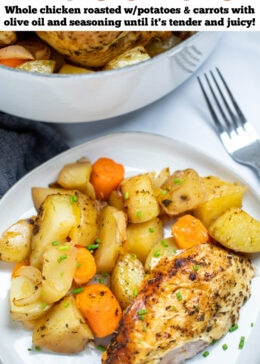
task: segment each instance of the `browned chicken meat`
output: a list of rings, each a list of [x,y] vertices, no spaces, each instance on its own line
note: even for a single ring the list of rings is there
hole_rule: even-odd
[[[63,55],[73,62],[86,67],[101,67],[114,58],[127,50],[139,45],[146,45],[151,39],[155,37],[163,40],[168,38],[171,34],[171,32],[127,31],[129,32],[109,31],[74,31],[70,32],[58,31],[44,31],[40,32],[37,32],[38,36]]]
[[[221,338],[238,319],[240,308],[250,295],[250,282],[254,274],[250,261],[243,257],[213,244],[203,244],[187,250],[173,258],[165,258],[161,260],[149,277],[145,279],[141,290],[134,302],[125,312],[118,332],[102,359],[102,364],[139,364],[143,363],[178,364],[195,355],[212,341]]]

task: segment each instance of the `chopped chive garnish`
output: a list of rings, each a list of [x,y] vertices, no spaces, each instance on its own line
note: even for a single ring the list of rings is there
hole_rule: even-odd
[[[100,239],[96,239],[95,242],[97,243],[101,243],[101,240]]]
[[[68,308],[69,304],[69,302],[65,302],[64,305],[65,308]]]
[[[239,349],[243,349],[245,341],[245,337],[243,335],[240,340],[239,347]]]
[[[52,245],[55,246],[59,245],[59,242],[58,241],[54,241],[53,240]]]
[[[148,310],[146,309],[142,309],[137,312],[139,316],[140,315],[147,314],[148,312]]]
[[[139,315],[139,319],[143,321],[145,320],[145,317],[143,315]]]
[[[155,229],[151,227],[149,228],[149,232],[153,233],[154,231],[155,233]]]
[[[146,333],[147,329],[146,325],[144,325],[143,323],[142,327],[144,332],[145,331]]]
[[[216,340],[214,338],[211,343],[209,344],[213,346],[216,342]]]
[[[43,308],[41,309],[45,309],[47,305],[47,303],[45,302],[43,302],[41,307]]]
[[[177,252],[177,250],[175,249],[173,249],[173,253],[176,254]]]
[[[32,349],[30,348],[26,349],[29,351],[32,351]]]
[[[177,298],[180,302],[182,300],[182,296],[180,292],[177,292],[176,295]]]
[[[71,248],[68,246],[61,246],[57,249],[62,250],[68,250]]]
[[[174,179],[174,183],[179,185],[185,182],[183,181],[185,180],[176,179]]]
[[[63,255],[61,256],[57,259],[58,264],[59,263],[61,263],[61,261],[66,259],[67,257],[67,255]]]
[[[142,342],[142,340],[140,338],[138,341],[138,344],[141,344]]]
[[[83,263],[77,262],[77,268],[80,268],[82,264]]]
[[[230,332],[232,332],[238,329],[238,324],[236,324],[230,328],[229,331]]]
[[[35,346],[35,350],[38,351],[42,350],[41,349],[39,346]]]
[[[197,305],[196,304],[195,308],[198,312],[199,309],[199,306]]]
[[[93,245],[88,245],[86,248],[89,250],[97,249],[99,246],[99,244],[91,244]]]
[[[76,294],[81,292],[85,289],[83,287],[73,290],[73,292],[71,293]]]
[[[41,292],[42,297],[46,296],[45,295],[44,291],[42,289]]]
[[[103,284],[104,283],[104,279],[102,278],[100,278],[99,281],[100,284]]]
[[[95,276],[94,281],[97,281],[97,277],[96,278]]]
[[[207,351],[203,353],[203,357],[207,357],[209,354],[209,352]]]
[[[70,202],[73,203],[78,201],[78,199],[76,195],[72,195],[71,197],[70,195]]]
[[[228,348],[227,344],[223,344],[222,347],[222,348],[224,351],[228,349]]]
[[[172,307],[174,311],[177,311],[177,307],[175,306]]]
[[[164,189],[161,193],[163,194],[161,195],[166,195],[167,193],[166,189],[165,191]]]
[[[61,278],[64,274],[64,272],[61,272],[60,274]]]
[[[92,255],[94,251],[92,250],[90,250],[90,252]]]
[[[131,255],[133,259],[136,259],[137,258],[136,254],[132,253]]]
[[[251,323],[251,327],[255,326],[254,325],[254,323]]]
[[[169,285],[169,283],[167,281],[164,286],[164,287],[168,287]]]
[[[142,217],[142,211],[138,211],[137,213],[137,217],[140,218]]]
[[[129,197],[129,193],[127,192],[126,191],[124,196],[125,200],[127,200]]]
[[[154,254],[154,257],[159,257],[160,255],[160,249],[158,249],[154,252],[153,256]]]
[[[199,266],[198,265],[194,265],[193,269],[195,270],[193,271],[198,271],[199,270]]]
[[[104,277],[108,277],[110,275],[106,272],[102,272],[102,276]]]
[[[163,240],[162,239],[161,243],[164,247],[168,247],[168,244]]]
[[[138,290],[135,288],[133,291],[133,298],[136,298],[138,294]]]
[[[146,273],[145,276],[145,278],[151,275],[148,273]]]
[[[106,348],[104,346],[100,345],[99,344],[96,348],[101,351],[104,352],[106,351]]]

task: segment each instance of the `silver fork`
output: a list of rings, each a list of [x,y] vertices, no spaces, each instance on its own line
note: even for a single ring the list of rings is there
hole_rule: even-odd
[[[200,78],[198,76],[198,81],[215,124],[216,129],[220,139],[228,153],[232,156],[233,159],[239,163],[250,166],[252,168],[257,172],[260,178],[260,140],[254,128],[246,119],[236,101],[219,69],[216,67],[216,75],[210,70],[210,76],[205,73],[205,80],[213,99],[216,104],[212,103]]]

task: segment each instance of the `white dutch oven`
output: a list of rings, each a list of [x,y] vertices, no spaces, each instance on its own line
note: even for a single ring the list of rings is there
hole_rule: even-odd
[[[220,32],[199,32],[177,46],[171,50],[142,63],[122,69],[86,74],[61,75],[57,74],[49,75],[31,73],[9,68],[4,66],[0,66],[0,110],[15,115],[40,121],[57,122],[86,122],[109,118],[130,112],[149,104],[162,97],[180,85],[198,69],[214,48],[221,36]]]

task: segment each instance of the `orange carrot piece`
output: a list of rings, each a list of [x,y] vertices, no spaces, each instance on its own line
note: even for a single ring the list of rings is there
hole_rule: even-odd
[[[77,266],[76,270],[74,274],[74,280],[76,284],[81,285],[89,282],[93,277],[96,273],[96,266],[95,261],[93,256],[86,248],[80,247],[81,248],[77,248],[76,254],[77,260]]]
[[[122,316],[122,311],[118,301],[117,300],[110,289],[102,284],[93,284],[85,287],[83,292],[77,294],[76,299],[76,304],[79,309],[83,315],[86,319],[91,329],[95,335],[100,338],[107,336],[111,334],[117,329]]]
[[[119,164],[108,158],[100,158],[93,164],[92,169],[91,180],[90,180],[93,185],[98,199],[106,200],[109,196],[111,192],[117,188],[124,177],[124,169],[123,165]]]
[[[27,262],[19,262],[21,263],[16,263],[13,269],[12,274],[12,278],[16,278],[18,276],[17,273],[19,269],[23,266],[27,266],[30,264]]]
[[[10,58],[8,59],[2,59],[0,60],[0,64],[10,67],[15,68],[20,65],[28,61],[23,59]]]
[[[194,217],[190,215],[185,215],[178,219],[178,220],[172,227],[172,234],[176,242],[179,249],[187,249],[200,244],[206,243],[210,240],[207,230],[203,224],[199,220]]]

